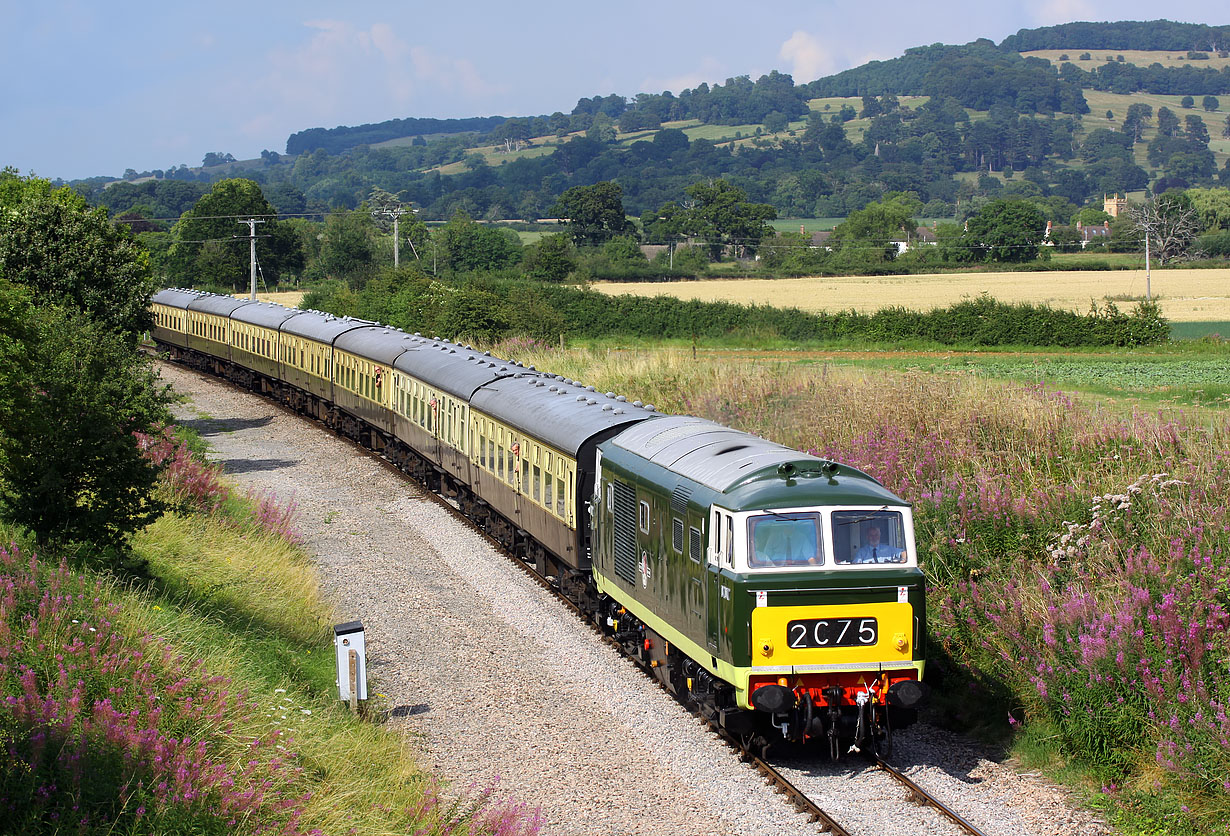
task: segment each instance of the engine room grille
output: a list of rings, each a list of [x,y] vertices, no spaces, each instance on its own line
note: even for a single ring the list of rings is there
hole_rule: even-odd
[[[617,576],[630,583],[635,583],[638,569],[637,564],[637,507],[635,489],[614,479],[611,483],[614,491],[613,535],[614,543],[614,568]]]
[[[703,545],[702,546],[701,532],[696,528],[692,527],[690,530],[690,558],[694,561],[698,563],[704,562]]]
[[[678,518],[673,518],[672,542],[673,546],[675,552],[682,554],[684,547],[684,524],[682,520]]]
[[[672,493],[670,503],[672,510],[677,513],[682,515],[686,514],[689,500],[692,492],[689,488],[682,486],[678,486]]]

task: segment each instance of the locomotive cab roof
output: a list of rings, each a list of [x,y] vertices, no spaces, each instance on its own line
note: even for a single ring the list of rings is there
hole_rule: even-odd
[[[633,426],[611,440],[611,444],[724,495],[731,508],[770,508],[798,504],[803,495],[815,493],[817,504],[884,505],[907,505],[872,477],[856,468],[808,455],[768,440],[694,416],[665,416],[658,420]]]

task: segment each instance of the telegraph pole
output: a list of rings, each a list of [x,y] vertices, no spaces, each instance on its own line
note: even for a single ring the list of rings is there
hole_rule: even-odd
[[[394,264],[395,271],[399,266],[399,246],[400,242],[399,229],[399,220],[402,215],[411,212],[417,212],[417,210],[407,208],[399,205],[395,207],[387,207],[372,211],[373,218],[381,215],[391,218],[393,222]],[[408,241],[417,260],[419,258],[413,242]]]
[[[1151,284],[1150,261],[1150,231],[1146,229],[1145,244],[1145,257],[1146,279],[1146,300],[1151,302]]]
[[[238,223],[249,225],[250,257],[250,296],[251,300],[256,301],[256,288],[257,266],[255,246],[255,224],[266,222],[262,219],[250,218],[246,220],[237,220]]]

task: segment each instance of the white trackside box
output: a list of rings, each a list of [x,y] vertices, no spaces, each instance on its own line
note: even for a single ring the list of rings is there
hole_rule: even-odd
[[[350,651],[354,651],[356,656],[355,688],[357,700],[367,700],[364,628],[360,620],[334,626],[337,681],[340,700],[347,701],[351,699],[350,676]]]

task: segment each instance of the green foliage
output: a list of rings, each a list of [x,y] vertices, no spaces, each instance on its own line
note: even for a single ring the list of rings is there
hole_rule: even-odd
[[[527,276],[540,281],[555,282],[563,282],[577,267],[576,252],[567,235],[559,232],[559,234],[543,236],[538,242],[526,248],[523,259],[523,267]]]
[[[965,241],[982,259],[997,262],[1023,262],[1037,259],[1045,228],[1045,218],[1042,212],[1030,203],[1019,200],[996,200],[989,203],[967,222]]]
[[[626,218],[622,198],[622,189],[617,183],[603,182],[588,186],[579,186],[569,189],[562,194],[551,211],[556,217],[567,219],[568,230],[578,246],[602,243],[615,236],[624,235],[631,229],[631,225]]]
[[[168,420],[169,393],[159,388],[150,358],[138,352],[132,340],[75,311],[30,308],[10,285],[0,286],[6,334],[17,335],[0,344],[0,351],[24,350],[27,361],[0,364],[0,391],[5,392],[0,410],[0,507],[6,519],[30,529],[41,541],[88,541],[98,545],[122,547],[130,534],[156,518],[162,509],[152,495],[157,471],[141,456],[134,435]]]
[[[742,189],[720,180],[696,183],[685,190],[694,205],[685,210],[683,226],[688,233],[707,240],[712,260],[719,260],[723,251],[729,246],[738,255],[754,253],[761,239],[772,232],[767,222],[776,218],[776,210],[771,205],[750,203]]]
[[[210,285],[240,289],[248,286],[250,279],[250,251],[247,226],[239,223],[241,219],[255,218],[262,221],[257,227],[256,251],[258,263],[266,281],[276,282],[284,275],[297,275],[304,267],[303,250],[293,229],[277,221],[275,208],[265,198],[256,182],[246,179],[220,180],[182,216],[173,229],[176,239],[168,254],[168,264],[174,280],[184,286]]]
[[[458,212],[448,223],[433,234],[434,245],[437,249],[436,257],[439,269],[443,272],[455,274],[498,271],[518,264],[522,258],[521,247],[514,232],[510,238],[499,230],[479,224],[463,212]]]
[[[110,328],[134,336],[149,326],[148,300],[156,285],[149,269],[149,254],[133,240],[128,228],[108,222],[106,209],[91,209],[84,200],[67,188],[53,190],[48,182],[36,178],[24,179],[9,171],[0,172],[0,276],[29,288],[35,305],[70,305]]]
[[[300,302],[300,309],[327,311],[340,316],[358,316],[358,295],[346,282],[336,279],[324,281],[308,290]]]
[[[338,210],[329,214],[320,237],[320,252],[312,267],[312,273],[324,277],[348,280],[351,284],[361,287],[373,270],[377,228],[370,214],[365,211],[352,211]]]

